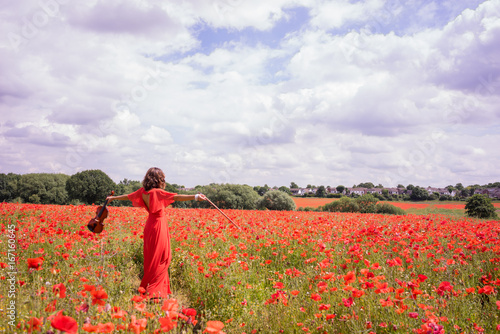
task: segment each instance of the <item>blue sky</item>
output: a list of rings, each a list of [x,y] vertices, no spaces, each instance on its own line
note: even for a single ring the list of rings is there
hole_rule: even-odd
[[[151,165],[165,169],[169,182],[189,186],[214,183],[288,186],[292,181],[300,185],[351,185],[369,181],[386,186],[406,185],[441,186],[452,184],[483,184],[499,181],[500,103],[500,1],[308,0],[210,0],[168,1],[113,0],[72,4],[62,0],[42,2],[9,0],[1,9],[0,69],[3,79],[0,85],[0,173],[23,173],[41,172],[73,174],[85,169],[101,169],[117,182],[125,178],[140,180]]]

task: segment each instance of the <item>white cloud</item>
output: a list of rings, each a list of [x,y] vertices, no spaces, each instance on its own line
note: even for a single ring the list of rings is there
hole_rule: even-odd
[[[166,145],[174,143],[172,137],[168,131],[162,128],[155,126],[151,126],[147,131],[141,138],[144,142],[157,145]]]
[[[350,22],[356,22],[354,23],[372,21],[376,18],[377,12],[384,8],[384,1],[378,0],[370,0],[363,2],[355,2],[355,3],[345,0],[340,1],[321,1],[318,6],[313,7],[312,12],[313,17],[312,21],[312,25],[322,29],[328,30],[334,28],[340,28]]]
[[[498,160],[494,144],[498,141],[500,75],[498,37],[500,33],[498,0],[486,1],[478,7],[465,10],[465,4],[432,2],[425,5],[409,4],[424,19],[418,26],[403,7],[376,0],[355,2],[265,1],[246,2],[240,0],[152,2],[117,0],[105,3],[95,2],[60,5],[57,12],[29,38],[22,36],[23,24],[28,24],[37,12],[47,13],[36,3],[9,3],[0,10],[2,31],[18,34],[24,40],[15,51],[7,37],[0,45],[0,71],[5,79],[0,84],[0,146],[1,172],[61,171],[70,174],[83,169],[102,169],[116,179],[140,179],[149,166],[163,166],[174,182],[188,186],[216,181],[251,184],[288,185],[292,181],[302,184],[347,185],[367,181],[389,185],[405,184],[442,185],[455,182],[491,183]],[[274,46],[234,39],[214,42],[214,50],[205,54],[200,52],[195,27],[223,28],[232,31],[270,31],[295,6],[306,6],[312,18],[301,29],[291,30]],[[461,16],[441,27],[432,22],[450,14],[443,8],[464,9]],[[400,28],[406,16],[411,23]]]

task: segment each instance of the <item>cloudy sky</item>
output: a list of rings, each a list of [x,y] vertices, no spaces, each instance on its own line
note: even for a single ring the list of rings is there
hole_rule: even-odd
[[[112,0],[100,1],[36,0],[4,0],[0,9],[0,172],[20,174],[38,172],[73,174],[86,169],[101,169],[116,182],[126,179],[141,180],[148,167],[158,166],[167,173],[167,181],[189,187],[213,183],[289,186],[292,181],[300,185],[350,186],[367,181],[386,186],[409,185],[434,186],[484,184],[500,180],[500,0],[359,0]]]

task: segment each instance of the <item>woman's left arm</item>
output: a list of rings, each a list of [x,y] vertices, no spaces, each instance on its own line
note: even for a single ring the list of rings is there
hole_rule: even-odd
[[[207,199],[205,195],[201,194],[191,195],[188,195],[178,194],[173,197],[174,201],[187,201],[192,200],[203,201]]]

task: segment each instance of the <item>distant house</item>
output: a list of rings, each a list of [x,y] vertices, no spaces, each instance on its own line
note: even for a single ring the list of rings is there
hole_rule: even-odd
[[[492,198],[500,199],[500,189],[498,188],[491,188],[493,189],[489,189],[489,197]]]
[[[362,195],[366,194],[367,188],[348,188],[349,194],[353,194]]]
[[[326,190],[328,194],[344,194],[346,193],[346,189],[344,188],[345,189],[341,192],[340,192],[334,187],[327,187]]]
[[[389,195],[400,195],[404,194],[405,188],[385,188],[383,189],[387,190]]]
[[[456,194],[457,193],[453,190],[451,193],[447,188],[434,188],[429,186],[426,189],[430,196],[431,195],[434,193],[439,193],[439,195],[446,195],[455,196]]]
[[[481,188],[477,188],[479,189],[475,189],[474,194],[479,194],[484,195],[490,198],[495,198],[500,199],[500,188],[487,188],[485,189]]]
[[[474,194],[478,194],[489,195],[489,193],[487,189],[477,188],[479,189],[475,189],[474,192]]]
[[[291,188],[290,190],[292,195],[295,196],[303,196],[311,193],[315,194],[317,190],[317,188],[313,189],[309,188]]]
[[[327,194],[338,194],[351,195],[355,194],[361,196],[367,194],[378,194],[382,195],[384,190],[387,190],[388,195],[411,195],[412,191],[403,187],[399,188],[365,188],[361,187],[345,188],[343,192],[339,192],[335,187],[326,187],[325,189]],[[500,188],[476,188],[473,194],[480,194],[485,195],[491,198],[495,198],[500,199]],[[441,196],[445,195],[456,196],[457,192],[456,190],[449,191],[447,188],[438,188],[430,186],[424,189],[431,195],[436,192]],[[316,194],[318,188],[291,188],[290,191],[293,196],[304,196],[310,194]]]
[[[304,189],[300,188],[290,188],[291,194],[294,196],[301,196],[303,195],[302,190]]]
[[[381,188],[369,188],[371,189],[367,189],[366,192],[368,194],[382,194],[382,190],[384,189]]]

